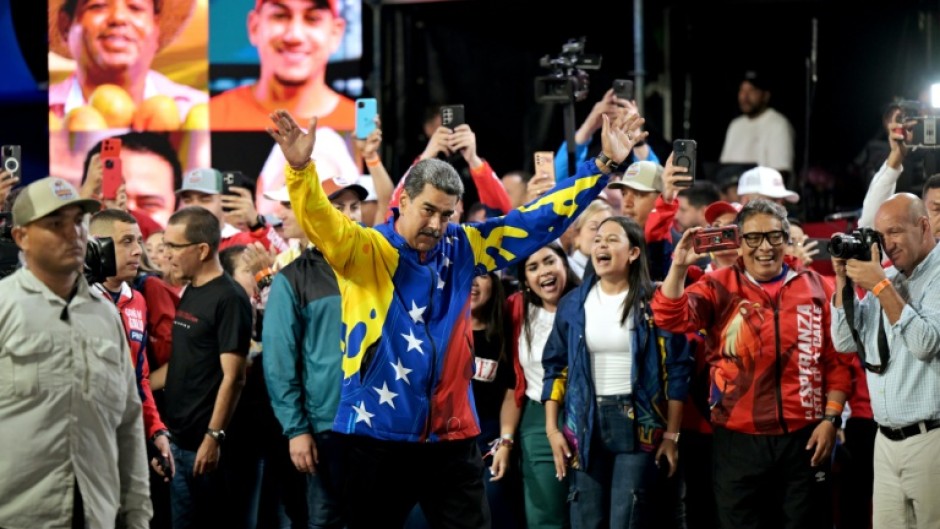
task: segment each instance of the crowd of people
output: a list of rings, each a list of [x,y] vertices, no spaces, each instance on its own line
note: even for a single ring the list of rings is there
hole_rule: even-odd
[[[732,186],[693,178],[672,156],[653,153],[634,103],[606,92],[578,131],[574,174],[567,174],[567,145],[559,147],[555,176],[509,171],[502,178],[477,151],[476,133],[465,123],[453,130],[431,121],[428,145],[395,186],[380,157],[381,127],[355,145],[372,179],[351,182],[334,176],[316,163],[317,118],[299,123],[284,109],[268,115],[267,130],[286,162],[283,188],[262,194],[276,206],[274,219],[258,214],[253,190],[225,185],[221,171],[207,167],[184,173],[169,160],[177,203],[157,219],[129,197],[135,175],[128,173],[116,200],[102,200],[100,146],[88,154],[80,190],[54,175],[20,188],[0,172],[0,195],[22,266],[0,282],[0,439],[9,452],[0,462],[0,527],[61,527],[424,527],[919,528],[940,527],[940,505],[932,499],[940,478],[940,305],[937,299],[940,176],[927,179],[922,197],[893,191],[910,141],[910,124],[889,120],[891,151],[869,189],[857,230],[831,258],[832,275],[817,272],[818,251],[786,208],[801,198],[784,183],[792,167],[792,128],[770,108],[767,84],[749,71],[738,93],[742,114],[729,128],[722,157],[751,165]],[[158,149],[130,137],[124,146],[163,161]],[[481,202],[464,207],[461,199],[471,182]],[[708,233],[735,233],[711,247]]]

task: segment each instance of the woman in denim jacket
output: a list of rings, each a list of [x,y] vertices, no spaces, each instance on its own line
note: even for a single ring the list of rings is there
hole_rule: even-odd
[[[600,224],[591,256],[596,275],[562,299],[542,360],[545,371],[543,391],[546,413],[546,433],[551,444],[559,480],[573,467],[571,510],[572,527],[650,528],[653,524],[650,493],[657,480],[656,468],[664,457],[671,477],[678,461],[678,435],[691,367],[689,347],[685,336],[655,328],[649,306],[654,287],[650,279],[642,227],[627,217],[610,217]],[[566,408],[561,430],[557,420],[562,401]]]

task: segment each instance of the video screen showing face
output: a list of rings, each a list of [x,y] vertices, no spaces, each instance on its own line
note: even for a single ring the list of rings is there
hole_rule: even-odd
[[[354,129],[354,98],[362,95],[363,83],[359,71],[362,47],[361,0],[225,0],[225,9],[211,10],[210,29],[213,39],[210,51],[210,120],[212,131],[261,131],[271,124],[267,116],[276,109],[287,109],[303,124],[316,115],[320,125],[344,134]],[[241,32],[232,28],[245,28]]]
[[[208,130],[208,33],[209,11],[207,0],[49,0],[48,8],[50,132],[85,132],[107,130],[163,131]]]

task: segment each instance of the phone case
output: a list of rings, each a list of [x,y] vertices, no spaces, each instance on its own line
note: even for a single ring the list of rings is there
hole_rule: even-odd
[[[122,167],[122,160],[118,157],[109,157],[101,160],[103,170],[102,189],[102,198],[108,200],[116,200],[118,191],[123,182]]]
[[[464,106],[462,105],[450,105],[441,107],[442,126],[453,129],[465,123]]]
[[[730,249],[735,249],[740,247],[739,232],[737,225],[726,226],[707,228],[696,232],[693,237],[693,247],[695,252],[699,254]]]
[[[634,100],[634,84],[632,80],[617,79],[613,83],[613,89],[615,94],[618,98],[630,100]]]
[[[680,187],[690,187],[695,178],[695,171],[697,146],[695,141],[690,139],[676,139],[673,144],[673,165],[680,167],[684,167],[686,172],[692,177],[692,180],[687,182],[678,182],[676,185]]]
[[[102,158],[119,158],[122,145],[122,140],[115,138],[108,138],[103,140],[99,157]]]
[[[355,136],[359,139],[366,139],[376,128],[375,119],[377,115],[377,100],[374,98],[361,98],[356,100],[356,115]]]
[[[555,180],[554,153],[550,151],[538,151],[534,153],[535,175],[547,174],[550,175],[552,180]]]
[[[8,178],[21,178],[21,147],[18,145],[3,145],[0,149],[0,156],[2,156],[2,168],[9,173]]]

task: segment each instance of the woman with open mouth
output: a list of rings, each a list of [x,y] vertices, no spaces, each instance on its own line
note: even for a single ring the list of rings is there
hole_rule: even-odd
[[[574,469],[570,508],[573,527],[642,528],[663,526],[665,513],[654,512],[654,490],[659,480],[657,467],[672,476],[677,467],[679,430],[691,367],[690,347],[684,335],[667,332],[654,326],[649,305],[654,289],[650,276],[643,229],[631,218],[617,216],[601,221],[590,253],[595,273],[576,290],[562,299],[542,360],[545,371],[542,399],[545,403],[545,433],[551,445],[556,472],[562,477]],[[559,428],[559,410],[564,404],[564,415]]]
[[[575,288],[580,282],[570,267],[564,250],[556,242],[541,248],[519,264],[516,276],[520,278],[522,290],[507,299],[507,309],[513,326],[512,347],[516,377],[515,402],[522,412],[518,430],[520,445],[525,514],[527,528],[569,528],[567,503],[568,491],[567,480],[557,474],[551,449],[545,434],[545,410],[541,401],[543,373],[542,361],[543,349],[553,324],[558,304],[563,295]]]

